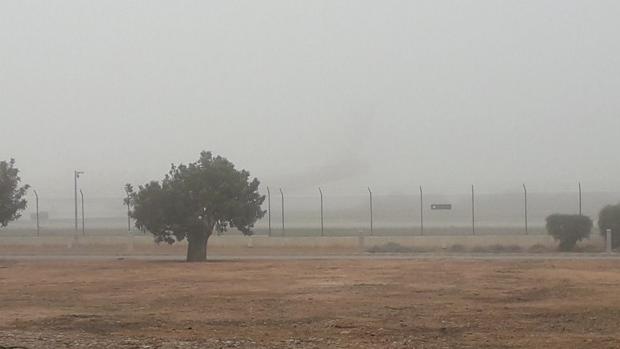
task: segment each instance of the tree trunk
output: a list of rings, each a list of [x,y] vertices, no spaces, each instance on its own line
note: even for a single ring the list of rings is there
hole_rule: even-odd
[[[208,239],[211,234],[206,232],[196,232],[188,235],[188,245],[186,261],[189,262],[202,262],[206,261],[207,251],[207,245]]]

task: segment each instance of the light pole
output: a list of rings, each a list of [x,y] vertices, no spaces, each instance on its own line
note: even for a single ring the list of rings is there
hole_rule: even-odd
[[[320,209],[321,227],[321,236],[324,236],[324,224],[323,205],[323,194],[321,189],[320,187],[318,188],[320,195]]]
[[[271,236],[272,234],[271,215],[271,199],[270,190],[268,186],[267,185],[267,190],[268,208],[268,236],[272,237]]]
[[[84,237],[85,235],[85,225],[84,206],[84,197],[83,192],[80,188],[79,193],[80,191],[81,201],[81,211],[82,227],[82,231]]]
[[[80,175],[85,173],[84,172],[75,170],[74,173],[74,200],[75,218],[74,223],[75,227],[75,231],[78,232],[78,209],[77,188],[77,181]]]
[[[37,232],[37,236],[41,235],[40,234],[40,230],[39,215],[39,198],[38,194],[36,190],[33,190],[35,196],[36,206],[36,220]]]
[[[369,197],[370,218],[370,233],[372,236],[373,232],[373,197],[372,192],[370,187],[368,187]]]

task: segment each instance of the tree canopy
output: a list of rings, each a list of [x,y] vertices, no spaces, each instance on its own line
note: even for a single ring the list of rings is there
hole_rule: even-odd
[[[27,201],[24,197],[30,185],[24,185],[20,187],[21,178],[19,176],[19,169],[15,167],[15,159],[11,159],[8,161],[0,161],[0,227],[6,227],[8,223],[21,217],[21,212],[27,207]]]
[[[589,237],[593,226],[592,220],[586,216],[575,214],[552,214],[546,218],[546,228],[548,232],[554,239],[559,241],[559,249],[562,251],[572,251],[578,242]]]
[[[221,156],[213,156],[211,152],[202,151],[198,161],[188,164],[171,165],[171,169],[161,181],[152,181],[140,186],[136,192],[130,184],[125,188],[128,193],[128,202],[131,207],[130,216],[135,219],[136,228],[153,233],[156,242],[165,242],[170,244],[188,239],[187,261],[205,261],[207,242],[214,231],[221,232],[234,227],[246,235],[251,235],[254,223],[266,213],[260,208],[265,198],[258,193],[259,182],[256,178],[250,179],[249,171],[236,169],[232,162]]]
[[[600,232],[604,237],[607,229],[611,229],[612,233],[612,247],[617,248],[620,244],[620,203],[615,205],[607,205],[600,211],[599,215],[598,224]]]

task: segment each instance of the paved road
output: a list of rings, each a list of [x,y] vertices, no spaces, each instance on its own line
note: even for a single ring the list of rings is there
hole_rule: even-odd
[[[488,253],[480,254],[450,254],[428,253],[420,253],[416,254],[363,254],[341,255],[262,255],[258,256],[246,255],[212,255],[207,258],[212,261],[253,260],[326,260],[446,260],[564,260],[620,260],[620,254],[594,253],[573,253],[501,254]],[[38,255],[7,255],[0,256],[0,260],[23,260],[27,261],[48,260],[116,260],[183,261],[185,256],[154,255]]]

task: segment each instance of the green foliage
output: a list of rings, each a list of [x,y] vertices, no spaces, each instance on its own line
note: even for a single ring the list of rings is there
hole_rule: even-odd
[[[18,186],[21,180],[19,176],[19,169],[15,168],[15,159],[11,159],[8,161],[0,161],[0,227],[6,227],[8,223],[21,217],[21,212],[27,207],[27,202],[24,197],[30,185]]]
[[[249,172],[244,170],[236,170],[231,162],[220,156],[215,157],[209,152],[202,152],[199,160],[189,164],[173,165],[162,181],[153,181],[140,186],[136,192],[130,184],[126,185],[125,189],[128,193],[131,210],[130,214],[136,221],[135,225],[139,229],[148,231],[154,235],[156,242],[166,242],[171,244],[176,241],[189,240],[188,260],[204,260],[206,256],[206,244],[213,231],[223,232],[230,228],[235,228],[247,235],[251,235],[254,223],[266,213],[260,208],[265,198],[258,193],[259,181],[255,178],[251,180]]]
[[[546,228],[549,234],[556,240],[560,241],[559,248],[562,251],[569,251],[573,250],[577,242],[589,237],[593,226],[593,222],[589,217],[581,215],[552,214],[546,218]]]
[[[601,234],[605,237],[606,232],[607,228],[612,230],[612,247],[616,248],[620,246],[620,204],[615,205],[609,205],[603,208],[599,213],[598,226]]]

